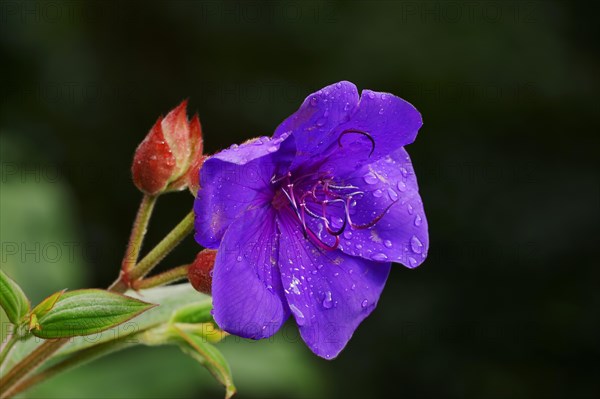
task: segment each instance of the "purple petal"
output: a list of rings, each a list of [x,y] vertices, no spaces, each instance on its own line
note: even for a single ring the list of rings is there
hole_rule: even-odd
[[[359,98],[356,87],[352,82],[342,81],[324,88],[308,96],[298,110],[279,125],[275,131],[274,138],[290,132],[295,136],[298,153],[297,158],[294,162],[294,166],[301,164],[312,155],[321,153],[333,143],[337,141],[339,135],[334,132],[337,126],[349,120],[358,103]]]
[[[289,311],[283,292],[278,265],[278,247],[279,237],[275,220],[275,214],[270,206],[248,210],[228,228],[224,236],[216,258],[213,275],[212,290],[215,322],[224,330],[230,333],[247,338],[258,339],[269,337],[277,331],[289,316]]]
[[[420,114],[413,105],[402,99],[391,94],[376,92],[363,89],[358,106],[349,121],[339,126],[336,130],[337,135],[348,130],[355,130],[367,133],[372,137],[375,143],[375,147],[371,159],[377,159],[413,142],[423,122]],[[353,134],[355,140],[361,139],[360,135]]]
[[[209,248],[217,248],[226,229],[238,216],[251,206],[259,206],[271,200],[273,187],[270,181],[273,176],[278,176],[286,173],[295,153],[294,138],[287,134],[275,139],[261,138],[250,141],[239,146],[233,146],[212,156],[205,161],[200,173],[200,189],[194,204],[195,216],[196,241],[203,246]]]
[[[355,197],[355,205],[350,207],[350,215],[354,225],[368,224],[383,214],[380,220],[372,227],[365,229],[348,229],[343,233],[339,248],[345,253],[377,261],[389,261],[401,263],[410,268],[420,265],[426,258],[429,244],[428,225],[419,192],[417,181],[410,158],[403,147],[391,154],[363,167],[345,179],[345,183],[357,186],[364,194]]]
[[[390,264],[374,262],[344,254],[340,251],[323,252],[305,239],[298,223],[291,213],[281,215],[278,220],[281,233],[279,256],[280,268],[285,295],[290,309],[299,327],[302,338],[315,354],[328,359],[335,358],[345,346],[358,326],[375,308],[390,270]]]

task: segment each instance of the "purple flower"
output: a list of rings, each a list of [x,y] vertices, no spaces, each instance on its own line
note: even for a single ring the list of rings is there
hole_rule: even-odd
[[[421,115],[411,104],[393,95],[364,90],[360,97],[353,83],[339,82],[308,96],[298,111],[281,123],[271,138],[258,138],[220,152],[206,160],[201,171],[200,188],[195,204],[196,220],[196,241],[208,248],[218,248],[213,277],[212,290],[215,320],[221,328],[236,335],[254,339],[266,338],[275,333],[291,314],[298,325],[303,339],[313,352],[322,357],[333,358],[343,349],[357,327],[375,308],[393,261],[412,268],[424,262],[428,248],[427,223],[410,159],[403,147],[413,142],[422,123]]]

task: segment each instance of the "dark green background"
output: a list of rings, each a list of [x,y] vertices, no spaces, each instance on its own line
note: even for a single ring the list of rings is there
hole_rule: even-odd
[[[1,22],[2,243],[78,243],[75,257],[54,262],[48,254],[38,257],[3,254],[3,264],[37,298],[64,287],[105,286],[114,278],[140,196],[131,183],[129,173],[133,150],[158,117],[188,97],[190,112],[199,112],[208,153],[261,134],[266,136],[312,92],[338,80],[350,80],[359,87],[390,92],[407,99],[421,111],[425,122],[416,142],[408,148],[418,177],[430,227],[431,247],[428,260],[416,270],[395,266],[376,312],[362,324],[344,352],[333,362],[314,357],[298,340],[292,324],[272,342],[251,343],[233,340],[224,344],[242,398],[265,397],[342,397],[375,396],[477,398],[593,397],[599,390],[599,272],[597,266],[599,233],[598,118],[599,64],[597,11],[588,7],[594,3],[463,1],[331,2],[305,1],[228,3],[180,1],[163,2],[1,1]],[[221,389],[194,362],[167,348],[129,351],[63,376],[33,392],[31,397],[174,397],[221,396]],[[148,240],[154,244],[190,209],[193,197],[186,193],[161,198]],[[170,266],[190,261],[198,248],[191,237],[166,261]]]

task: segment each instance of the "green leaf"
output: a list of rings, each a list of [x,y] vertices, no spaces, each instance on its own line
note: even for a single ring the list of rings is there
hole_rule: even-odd
[[[11,323],[15,324],[19,324],[29,311],[30,307],[30,302],[18,284],[9,277],[0,269],[0,303]]]
[[[232,397],[236,391],[233,381],[231,371],[228,362],[217,348],[207,342],[205,338],[192,334],[186,332],[173,325],[172,328],[176,333],[181,349],[186,353],[201,363],[226,389],[225,398],[227,399]]]
[[[54,305],[52,309],[42,316],[38,318],[37,323],[38,327],[31,331],[37,337],[48,339],[88,335],[100,332],[116,326],[129,320],[152,307],[157,306],[127,296],[97,289],[86,289],[68,292],[63,294]]]
[[[214,320],[211,314],[212,306],[212,302],[210,299],[201,302],[193,303],[187,305],[180,308],[175,311],[171,319],[171,323],[205,323],[209,322],[214,323]]]

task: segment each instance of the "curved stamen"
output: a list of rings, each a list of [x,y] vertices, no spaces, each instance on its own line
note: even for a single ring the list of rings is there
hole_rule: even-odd
[[[380,221],[387,212],[393,205],[400,200],[393,201],[390,205],[386,207],[386,209],[377,216],[370,222],[365,224],[354,224],[351,219],[349,212],[349,205],[350,197],[346,203],[346,218],[348,219],[348,223],[352,228],[360,230],[361,229],[366,229],[372,227]]]
[[[372,155],[375,149],[375,141],[373,137],[367,132],[359,130],[353,129],[347,129],[342,132],[338,138],[338,143],[339,147],[343,147],[341,141],[341,139],[344,135],[349,134],[359,134],[364,136],[368,138],[371,143],[372,147],[370,153],[369,152],[369,157]]]

